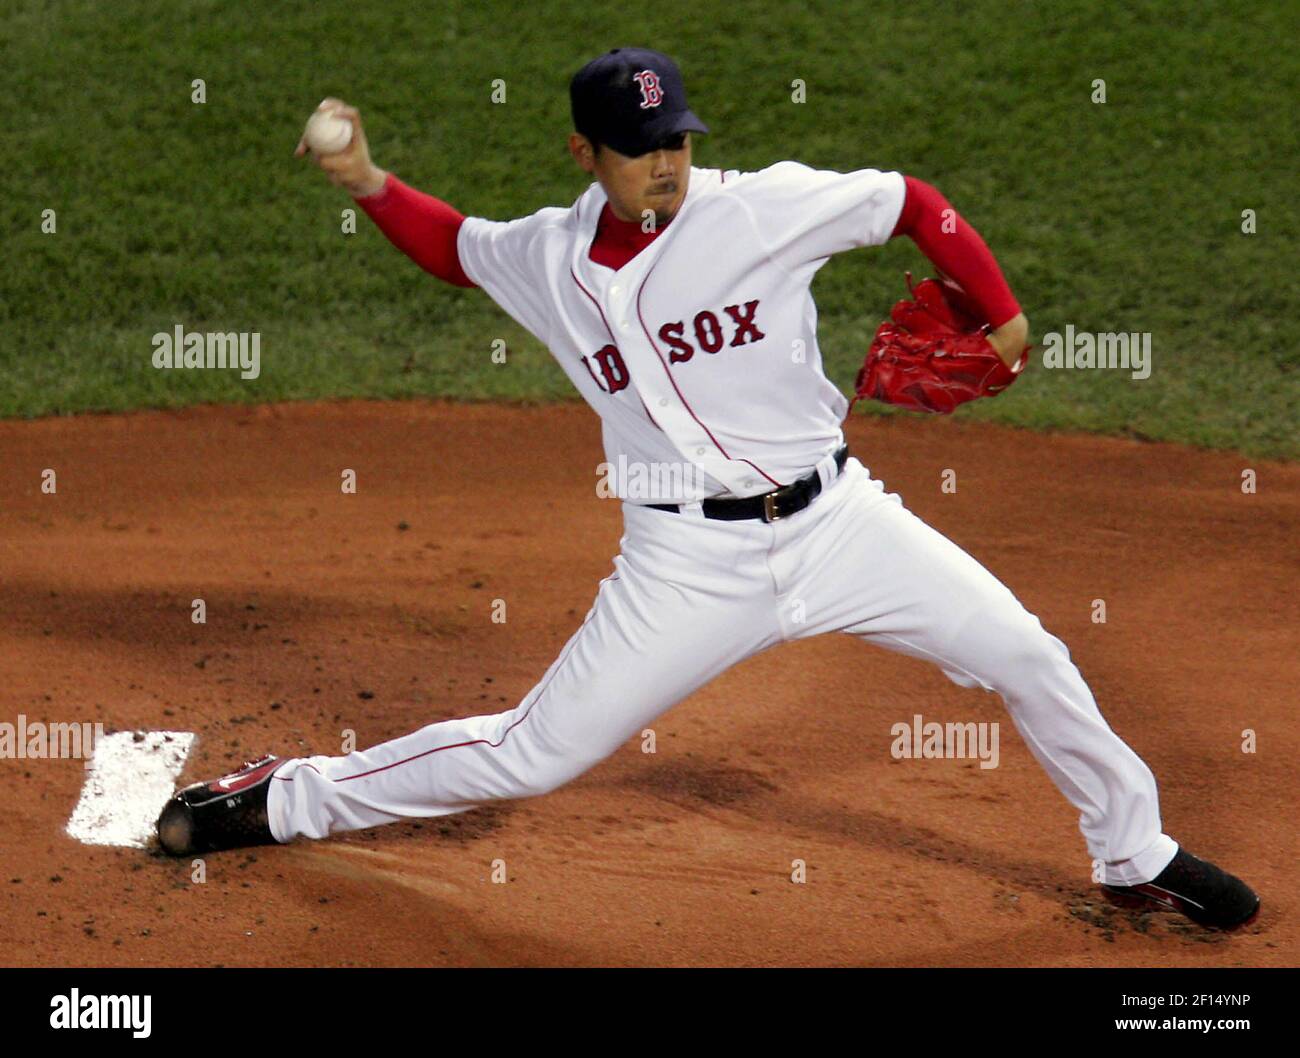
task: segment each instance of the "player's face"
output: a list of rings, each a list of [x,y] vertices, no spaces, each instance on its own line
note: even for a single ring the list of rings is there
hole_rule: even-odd
[[[623,155],[606,145],[596,154],[592,154],[589,142],[579,136],[587,150],[574,153],[580,165],[598,179],[606,193],[613,211],[621,220],[643,222],[649,210],[658,226],[665,224],[675,215],[686,195],[691,167],[691,142],[689,133],[678,133],[660,145],[659,149],[634,157]]]

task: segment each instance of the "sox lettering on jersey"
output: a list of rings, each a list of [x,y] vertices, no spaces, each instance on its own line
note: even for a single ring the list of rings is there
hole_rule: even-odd
[[[645,109],[659,106],[664,99],[658,76],[654,71],[648,69],[638,72],[633,76],[641,91],[642,99],[639,109]]]
[[[724,310],[731,318],[735,327],[729,347],[737,347],[747,343],[760,341],[766,336],[756,325],[755,316],[759,300],[747,301],[743,307],[736,305],[727,305]],[[696,341],[704,352],[714,354],[720,351],[724,343],[723,324],[713,312],[705,310],[696,314],[692,322]],[[658,331],[659,338],[673,349],[668,356],[672,363],[686,362],[694,356],[695,348],[682,337],[686,323],[680,320],[663,324]]]
[[[630,380],[630,372],[618,348],[612,344],[608,344],[591,355],[600,371],[599,379],[586,356],[582,360],[593,380],[605,392],[613,394],[626,388]],[[759,302],[756,298],[741,305],[727,305],[724,310],[735,324],[729,347],[735,347],[760,341],[767,336],[757,326],[755,318]],[[692,322],[696,341],[705,353],[716,354],[726,345],[722,321],[712,311],[704,310],[696,314]],[[683,338],[685,323],[679,320],[663,324],[657,332],[660,340],[670,347],[669,359],[671,363],[683,363],[694,357],[695,347]]]

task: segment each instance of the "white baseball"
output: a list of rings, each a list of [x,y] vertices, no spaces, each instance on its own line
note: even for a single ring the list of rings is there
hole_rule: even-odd
[[[309,149],[318,156],[336,154],[346,149],[352,140],[352,126],[350,121],[339,117],[332,111],[317,110],[308,120],[304,134],[305,141]]]

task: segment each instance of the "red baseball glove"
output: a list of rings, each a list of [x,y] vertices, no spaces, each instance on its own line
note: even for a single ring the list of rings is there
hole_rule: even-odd
[[[991,329],[962,289],[950,279],[925,279],[913,288],[911,273],[906,273],[911,300],[900,300],[878,329],[855,383],[855,400],[867,397],[918,411],[949,413],[962,403],[980,397],[996,395],[1012,383],[1025,366],[1031,346],[1027,346],[1014,365],[1009,368],[986,337]]]

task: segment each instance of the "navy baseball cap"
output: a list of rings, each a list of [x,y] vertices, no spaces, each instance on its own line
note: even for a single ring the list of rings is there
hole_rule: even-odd
[[[663,141],[678,133],[689,131],[708,133],[708,127],[689,109],[680,71],[671,58],[657,51],[637,48],[616,48],[590,62],[574,75],[570,84],[571,107],[575,130],[591,139],[607,144],[623,155],[635,157],[657,149]]]

